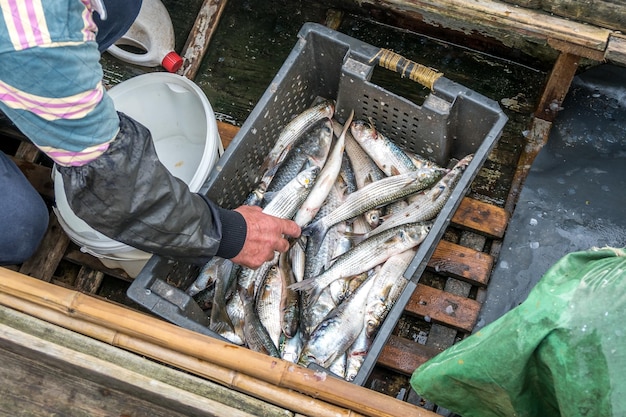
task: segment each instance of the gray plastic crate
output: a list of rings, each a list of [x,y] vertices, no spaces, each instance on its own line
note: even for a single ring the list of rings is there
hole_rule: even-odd
[[[262,175],[260,168],[264,158],[272,147],[282,128],[295,116],[311,106],[317,97],[337,99],[336,118],[343,122],[351,110],[355,111],[355,119],[373,117],[377,128],[402,148],[426,156],[444,166],[473,152],[474,157],[456,187],[452,195],[435,220],[431,230],[404,274],[409,283],[381,326],[354,383],[361,385],[365,383],[417,284],[420,277],[459,204],[469,190],[472,181],[500,136],[507,119],[497,103],[430,70],[392,53],[365,43],[317,24],[307,23],[300,29],[298,42],[238,133],[216,165],[201,192],[224,207],[235,208],[241,205]],[[190,284],[199,271],[198,267],[154,256],[128,289],[128,296],[154,313],[180,326],[218,337],[206,328],[208,320],[194,300],[183,292],[181,283]],[[414,79],[430,87],[431,92],[420,106],[369,81],[377,64],[405,75],[407,83],[412,84]]]

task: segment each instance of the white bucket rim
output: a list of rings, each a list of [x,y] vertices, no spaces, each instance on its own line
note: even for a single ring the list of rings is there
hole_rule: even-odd
[[[203,153],[199,167],[192,178],[187,185],[192,192],[199,192],[206,181],[210,173],[211,169],[199,169],[203,167],[213,166],[223,152],[223,148],[219,134],[215,115],[211,105],[203,90],[192,81],[185,77],[174,73],[164,72],[152,72],[139,75],[124,81],[110,88],[107,93],[114,101],[126,93],[132,90],[152,85],[162,85],[165,83],[172,83],[191,90],[197,96],[203,107],[206,121],[206,138],[204,145]]]
[[[191,192],[198,192],[205,182],[223,150],[217,127],[216,119],[211,106],[204,92],[192,81],[180,75],[166,72],[153,72],[137,76],[116,85],[107,92],[115,102],[115,98],[135,89],[153,85],[174,84],[192,92],[202,105],[206,121],[206,132],[202,158],[193,176],[187,185]],[[70,239],[80,247],[81,251],[102,259],[104,258],[115,261],[136,261],[150,258],[151,254],[110,238],[94,229],[81,219],[71,210],[65,194],[62,177],[55,166],[53,172],[53,180],[56,198],[56,205],[53,209],[62,227]],[[130,255],[126,258],[124,254]]]

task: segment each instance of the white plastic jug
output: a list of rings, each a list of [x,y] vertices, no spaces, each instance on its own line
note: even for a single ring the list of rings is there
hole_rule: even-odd
[[[173,26],[167,9],[160,0],[143,0],[138,16],[127,32],[113,45],[107,51],[119,59],[134,64],[149,67],[163,66],[168,71],[174,73],[181,67],[183,60],[174,50],[175,44],[175,38]],[[139,49],[137,53],[131,52],[120,47],[125,45]]]

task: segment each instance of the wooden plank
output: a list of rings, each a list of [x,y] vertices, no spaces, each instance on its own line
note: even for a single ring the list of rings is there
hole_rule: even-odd
[[[54,200],[54,187],[51,175],[51,168],[31,162],[27,160],[16,157],[11,157],[11,158],[33,186],[37,192],[45,198],[51,201]]]
[[[240,129],[240,127],[227,123],[221,121],[217,121],[218,132],[223,146],[225,150]]]
[[[3,383],[0,389],[0,410],[17,407],[15,415],[43,416],[58,415],[83,415],[100,416],[111,415],[147,417],[180,417],[189,416],[208,417],[218,415],[245,417],[253,415],[243,411],[177,388],[173,386],[136,373],[117,365],[84,353],[37,338],[4,325],[0,325],[0,349],[3,359],[0,368]]]
[[[84,266],[82,266],[77,274],[76,279],[74,286],[79,291],[95,294],[99,288],[102,282],[104,277],[104,273]]]
[[[15,157],[29,162],[35,162],[39,156],[40,152],[38,148],[35,145],[28,141],[22,141],[18,147]]]
[[[201,7],[184,47],[182,56],[184,61],[179,73],[184,76],[192,80],[194,79],[201,64],[209,43],[214,33],[227,2],[226,0],[205,0]]]
[[[509,194],[505,203],[505,207],[509,212],[513,211],[516,205],[524,183],[530,169],[535,158],[543,146],[547,143],[552,125],[552,123],[539,118],[533,118],[524,149],[521,154],[516,165],[516,170],[512,180],[512,183]]]
[[[418,284],[405,308],[407,312],[423,317],[434,322],[444,324],[453,328],[468,332],[472,331],[476,323],[481,304],[474,300],[456,295],[428,286],[422,284]]]
[[[391,335],[386,344],[382,350],[378,359],[378,364],[403,374],[409,375],[421,365],[442,351],[440,350],[426,346],[402,337]]]
[[[167,384],[186,391],[256,415],[291,415],[282,409],[248,395],[239,392],[226,386],[191,375],[187,372],[181,371],[148,359],[142,356],[112,346],[94,339],[35,318],[8,308],[0,306],[0,323],[44,341],[82,353],[122,367],[127,370]]]
[[[610,37],[608,46],[606,50],[605,56],[605,60],[618,64],[626,65],[626,35],[623,34],[613,33]]]
[[[487,285],[494,261],[491,255],[447,241],[441,239],[427,265],[440,273],[450,275],[468,282],[475,285],[485,286]]]
[[[577,56],[582,57],[596,61],[603,61],[605,53],[606,51],[589,48],[579,45],[574,44],[569,42],[565,42],[560,40],[549,38],[547,41],[549,45],[557,51],[566,53]]]
[[[99,271],[112,277],[126,281],[131,282],[132,280],[124,270],[118,268],[114,269],[106,268],[98,258],[79,250],[75,245],[71,244],[65,252],[64,259],[79,265],[83,265],[93,270]]]
[[[32,257],[22,264],[19,271],[21,274],[29,275],[44,281],[50,282],[57,267],[62,258],[65,251],[70,243],[70,239],[61,227],[55,214],[51,212],[50,216],[48,229],[38,249]]]
[[[336,378],[330,378],[324,373],[298,366],[292,363],[241,347],[229,344],[130,309],[121,307],[85,294],[68,290],[0,267],[0,304],[106,342],[197,374],[264,399],[269,398],[275,404],[293,411],[308,414],[314,407],[327,413],[316,411],[311,415],[345,415],[356,416],[362,414],[370,416],[433,416],[432,413],[383,394]]]
[[[623,1],[607,0],[594,0],[590,1],[570,0],[542,0],[542,9],[555,15],[601,27],[617,30],[626,30],[626,14],[624,10],[625,3]]]
[[[473,231],[490,237],[499,238],[503,238],[510,217],[509,213],[505,210],[496,206],[467,197],[464,197],[451,220],[452,223],[465,229]]]
[[[550,39],[581,46],[585,50],[605,51],[611,30],[565,19],[543,11],[519,7],[494,0],[363,0],[358,4],[376,8],[382,8],[409,18],[463,33],[472,33],[486,36],[497,40],[511,47],[523,47],[523,43],[544,44]],[[516,43],[516,38],[521,41]]]
[[[551,72],[539,103],[535,112],[535,117],[551,122],[555,119],[557,114],[562,108],[561,106],[563,102],[578,68],[580,60],[580,56],[571,54],[566,52],[561,52],[558,57]]]

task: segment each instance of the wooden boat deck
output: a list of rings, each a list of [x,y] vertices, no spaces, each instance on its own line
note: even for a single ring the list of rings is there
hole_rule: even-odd
[[[184,337],[210,345],[210,341],[147,315],[144,320],[163,330],[163,340],[152,341],[157,347],[141,345],[151,338],[150,330],[125,327],[110,315],[142,314],[143,309],[125,298],[125,289],[132,280],[124,271],[106,268],[98,259],[80,251],[64,232],[52,212],[49,229],[38,252],[24,264],[0,269],[0,342],[0,348],[7,359],[0,370],[6,382],[0,407],[8,416],[28,405],[33,411],[28,415],[41,415],[53,397],[67,415],[79,415],[74,408],[79,401],[84,412],[91,415],[262,415],[314,414],[319,415],[445,415],[445,411],[423,401],[407,385],[408,377],[415,368],[470,333],[476,324],[485,290],[520,189],[534,157],[546,141],[554,115],[549,104],[562,102],[581,59],[625,61],[626,49],[623,37],[616,31],[579,23],[494,1],[422,1],[360,2],[403,17],[403,22],[424,22],[454,30],[466,29],[468,20],[485,36],[495,36],[503,30],[534,42],[542,38],[556,53],[550,74],[532,118],[525,148],[520,152],[508,197],[502,207],[467,196],[462,203],[405,310],[406,316],[382,351],[369,389],[337,381],[343,400],[331,394],[336,382],[316,381],[309,387],[281,379],[272,385],[272,376],[250,376],[251,371],[237,370],[240,380],[224,376],[211,367],[212,358],[188,351],[165,339]],[[51,203],[54,198],[50,172],[51,164],[20,134],[7,126],[0,128],[0,136],[11,144],[8,152],[44,198]],[[226,1],[205,0],[181,55],[187,59],[181,73],[193,80]],[[226,147],[239,128],[219,121],[219,133]],[[103,318],[76,307],[76,299],[84,300],[79,306],[93,303],[111,314]],[[365,398],[370,390],[385,393],[376,404],[351,402],[352,396]],[[419,334],[420,325],[427,329],[426,339],[403,337],[403,327],[412,327],[410,334]],[[162,380],[177,381],[155,388],[154,374],[165,374]],[[138,342],[120,342],[120,334],[136,337]],[[126,412],[118,412],[135,399],[144,398]],[[241,360],[260,361],[256,356],[241,352]],[[31,396],[33,386],[43,387],[41,395]],[[302,371],[302,378],[313,378],[315,374]],[[191,385],[206,386],[204,390],[190,390]],[[232,406],[245,401],[246,409]],[[141,358],[127,350],[152,359]],[[219,371],[228,373],[228,365]]]

